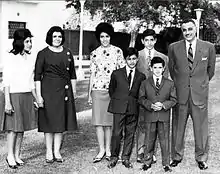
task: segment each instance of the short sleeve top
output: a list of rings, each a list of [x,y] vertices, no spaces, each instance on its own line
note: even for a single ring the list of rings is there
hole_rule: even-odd
[[[100,46],[98,48],[91,52],[90,57],[91,62],[90,67],[90,72],[93,73],[94,77],[91,85],[92,85],[92,90],[108,90],[111,76],[111,74],[114,70],[125,66],[125,61],[124,59],[122,50],[115,46],[111,45],[107,48]]]

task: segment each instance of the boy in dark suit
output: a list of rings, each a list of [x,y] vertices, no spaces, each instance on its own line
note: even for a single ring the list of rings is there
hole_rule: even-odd
[[[133,167],[129,160],[132,151],[135,133],[137,124],[138,116],[138,95],[140,86],[142,81],[145,80],[145,74],[141,73],[136,69],[136,65],[138,61],[138,51],[134,48],[130,47],[124,52],[124,56],[126,60],[126,66],[112,72],[109,88],[109,94],[111,99],[109,105],[108,111],[113,113],[113,129],[111,143],[111,159],[108,165],[109,168],[113,168],[117,163],[120,150],[120,145],[122,137],[122,132],[124,128],[124,144],[122,154],[122,163],[125,167],[129,168]]]
[[[165,172],[172,171],[169,165],[170,163],[169,141],[170,123],[170,109],[176,104],[177,100],[175,87],[174,82],[166,78],[162,75],[164,70],[165,64],[164,60],[159,57],[154,57],[151,61],[151,70],[153,74],[146,80],[142,82],[139,93],[139,103],[144,107],[145,111],[145,123],[146,129],[145,142],[144,157],[142,169],[145,171],[150,168],[153,160],[154,148],[156,140],[158,134],[162,155],[162,164],[164,167]]]

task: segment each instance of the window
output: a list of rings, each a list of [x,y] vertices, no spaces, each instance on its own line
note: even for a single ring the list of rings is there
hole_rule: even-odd
[[[26,22],[21,22],[13,21],[9,21],[8,24],[8,32],[9,30],[8,37],[9,39],[13,39],[13,35],[15,31],[15,30],[19,29],[26,28]]]

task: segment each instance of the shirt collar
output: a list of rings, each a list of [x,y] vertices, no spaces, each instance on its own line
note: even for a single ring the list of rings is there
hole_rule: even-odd
[[[126,71],[128,75],[130,72],[130,70],[134,70],[132,72],[133,74],[136,68],[134,67],[133,69],[129,68],[126,64]]]
[[[154,83],[156,83],[156,79],[160,78],[159,79],[159,84],[160,84],[163,76],[161,75],[160,77],[156,77],[154,74],[153,77]]]
[[[193,48],[195,48],[197,40],[198,39],[194,39],[191,43]],[[188,48],[190,45],[190,41],[189,43],[186,39],[185,43],[186,41],[186,47]]]

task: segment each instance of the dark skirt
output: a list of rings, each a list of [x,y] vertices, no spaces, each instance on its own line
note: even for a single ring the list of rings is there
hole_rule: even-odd
[[[12,115],[5,114],[3,121],[3,130],[10,131],[18,132],[22,132],[35,129],[36,127],[37,129],[37,112],[35,108],[34,107],[34,103],[33,105],[34,100],[33,96],[31,92],[26,92],[28,93],[11,93],[10,95],[11,99],[11,103],[14,111],[12,114]]]
[[[110,98],[108,92],[109,91],[99,90],[93,90],[92,93],[92,124],[96,126],[112,126],[113,122],[113,114],[107,112],[109,103],[110,102]]]

